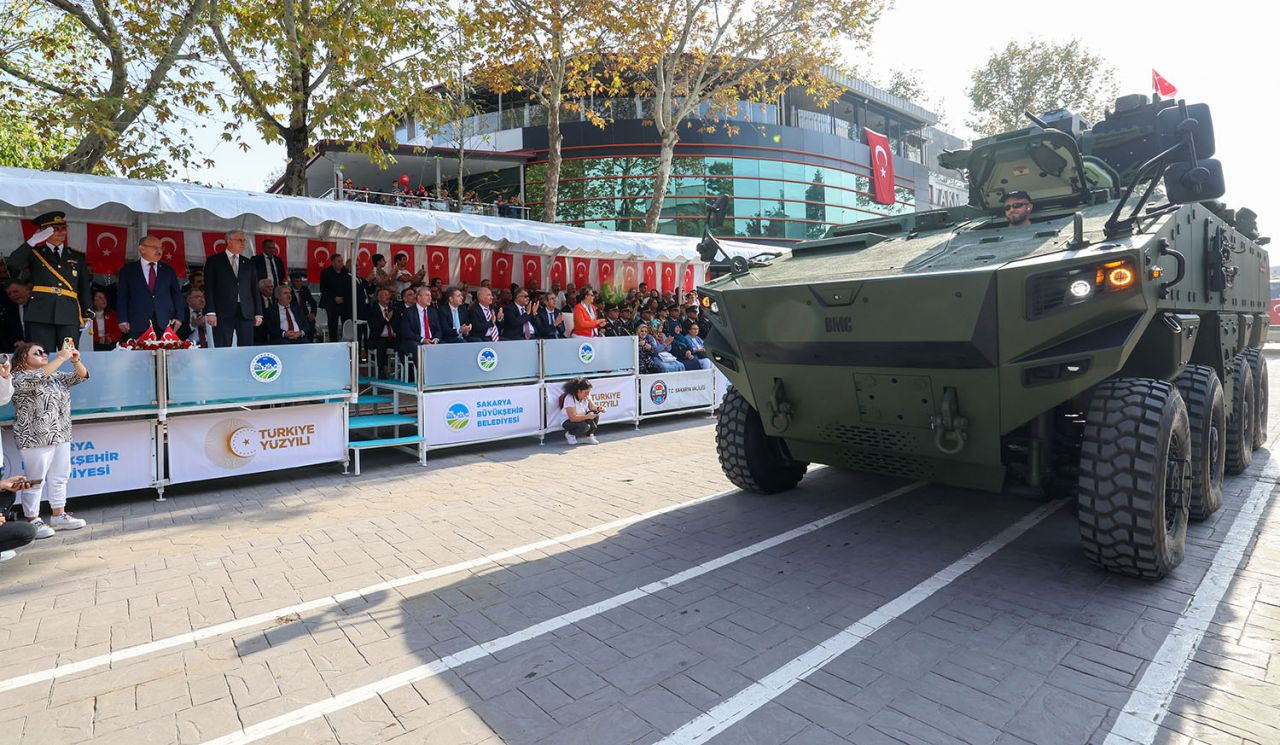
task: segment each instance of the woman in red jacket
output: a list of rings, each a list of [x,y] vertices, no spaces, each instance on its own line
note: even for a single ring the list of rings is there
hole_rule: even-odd
[[[595,293],[589,288],[584,288],[579,294],[579,302],[574,308],[573,315],[574,319],[572,335],[588,337],[601,335],[600,329],[607,322],[603,319],[598,319],[594,303]]]
[[[95,351],[108,351],[114,349],[122,335],[118,327],[117,314],[108,308],[108,301],[105,293],[99,290],[93,293],[93,308],[95,312],[95,317],[92,323],[93,339],[93,346]]]

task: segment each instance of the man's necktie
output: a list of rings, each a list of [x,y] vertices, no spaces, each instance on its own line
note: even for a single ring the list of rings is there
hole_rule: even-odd
[[[492,324],[488,331],[488,337],[493,341],[498,341],[499,337],[499,332],[496,325],[492,323],[493,319],[492,313],[489,307],[483,305],[482,307],[486,320]]]
[[[156,273],[155,264],[152,262],[148,262],[148,275],[147,280],[149,291],[153,293],[155,292],[156,284]]]
[[[203,324],[198,327],[199,339],[199,346],[202,348],[208,348],[208,343],[206,334],[207,324]],[[194,324],[194,313],[193,315],[192,321]]]
[[[421,308],[422,342],[427,342],[432,338],[431,335],[427,313],[427,309]]]
[[[291,312],[287,307],[285,310],[287,328],[286,330],[290,332],[297,330],[296,329]]]
[[[458,309],[455,307],[451,307],[453,326],[456,333],[461,337],[460,327],[461,325]]]
[[[382,337],[388,339],[392,337],[391,322],[391,311],[387,308],[383,308],[384,322]]]
[[[239,261],[239,257],[235,255],[228,255],[229,262],[234,276],[238,278]]]

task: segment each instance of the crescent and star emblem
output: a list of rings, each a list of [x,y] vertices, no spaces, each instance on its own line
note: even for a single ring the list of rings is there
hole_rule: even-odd
[[[873,159],[877,167],[882,178],[887,176],[888,155],[887,151],[883,145],[877,144],[873,150]]]

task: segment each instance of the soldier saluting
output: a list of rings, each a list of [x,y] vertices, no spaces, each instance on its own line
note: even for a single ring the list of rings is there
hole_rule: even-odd
[[[68,226],[63,212],[53,211],[38,216],[32,221],[39,230],[8,256],[7,263],[11,276],[32,286],[32,292],[25,311],[26,335],[29,340],[49,350],[58,350],[63,339],[69,337],[77,341],[85,320],[93,315],[90,309],[92,272],[88,267],[85,254],[66,245]]]

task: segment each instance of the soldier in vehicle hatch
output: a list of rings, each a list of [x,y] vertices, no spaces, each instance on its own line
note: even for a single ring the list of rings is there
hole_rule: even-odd
[[[1006,216],[1010,227],[1029,225],[1031,221],[1031,214],[1035,206],[1026,191],[1016,190],[1007,193],[1003,198],[1003,202]]]

